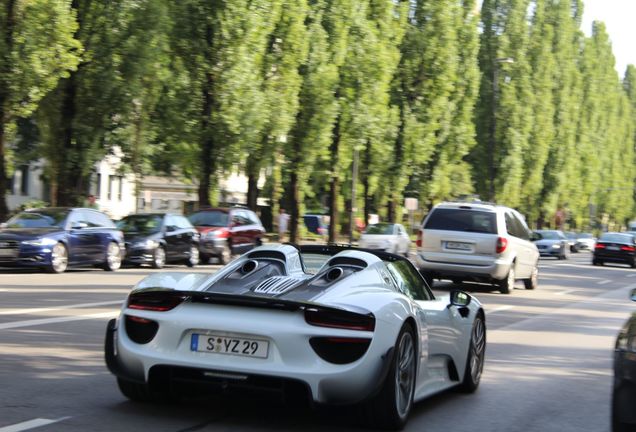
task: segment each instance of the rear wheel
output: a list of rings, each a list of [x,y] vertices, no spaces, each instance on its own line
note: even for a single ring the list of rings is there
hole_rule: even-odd
[[[187,260],[186,259],[186,264],[188,267],[192,267],[196,266],[199,262],[199,252],[198,247],[195,243],[190,246],[189,256]]]
[[[117,378],[118,387],[123,395],[130,400],[138,402],[169,402],[173,398],[169,392],[162,393],[151,391],[148,385],[144,383],[139,383],[126,380],[121,378]]]
[[[47,271],[51,273],[63,273],[67,269],[68,265],[68,251],[66,247],[63,243],[58,243],[53,246],[51,253],[51,260],[50,264],[47,268]]]
[[[390,368],[379,394],[369,401],[366,407],[366,419],[375,427],[386,429],[401,429],[405,424],[412,407],[416,375],[416,341],[413,328],[409,324],[404,324],[399,334],[395,345]]]
[[[631,424],[624,421],[626,414],[632,412],[632,406],[629,399],[620,397],[619,392],[615,384],[612,392],[611,411],[612,432],[634,432],[636,429],[636,424]]]
[[[106,256],[106,260],[103,265],[102,268],[107,271],[114,271],[118,270],[121,266],[122,259],[121,254],[121,250],[118,244],[114,242],[110,242],[107,247]]]
[[[509,294],[514,287],[515,281],[515,275],[514,268],[512,265],[511,267],[506,278],[502,280],[500,280],[498,284],[499,290],[501,293],[505,294]]]
[[[434,279],[432,274],[427,272],[421,272],[421,273],[429,288],[432,288],[434,283]]]
[[[523,280],[525,288],[530,290],[535,289],[538,285],[538,263],[536,263],[532,271],[530,278],[526,279]]]
[[[481,314],[478,314],[473,324],[466,366],[464,376],[459,388],[462,392],[470,393],[474,392],[479,385],[483,369],[485,356],[486,342],[486,329],[484,320]]]
[[[592,264],[595,266],[602,266],[603,264],[603,262],[597,259],[593,259]]]
[[[153,254],[153,260],[151,264],[153,268],[158,269],[159,269],[163,268],[166,262],[166,255],[165,250],[162,246],[158,246],[155,250]]]
[[[223,265],[227,264],[231,259],[232,252],[229,244],[225,244],[227,245],[224,245],[221,253],[218,258],[219,258],[219,263]]]

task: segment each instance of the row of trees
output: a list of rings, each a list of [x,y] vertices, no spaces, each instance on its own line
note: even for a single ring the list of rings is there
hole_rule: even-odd
[[[480,15],[473,0],[121,0],[112,3],[87,0],[0,0],[0,220],[7,214],[5,196],[7,177],[17,163],[43,157],[53,205],[74,205],[85,195],[92,165],[116,145],[125,151],[127,168],[139,176],[152,172],[179,173],[199,185],[199,205],[215,203],[218,176],[240,169],[249,179],[248,205],[255,208],[259,194],[269,198],[275,209],[282,200],[291,211],[291,240],[298,236],[298,221],[305,208],[326,205],[331,216],[330,239],[334,239],[352,207],[393,220],[400,217],[403,197],[418,197],[423,205],[473,192],[518,208],[539,224],[550,219],[558,208],[567,209],[578,227],[589,223],[591,209],[622,222],[634,212],[636,95],[636,70],[630,66],[622,83],[615,71],[611,46],[602,23],[596,23],[591,38],[580,31],[581,0],[484,0]],[[258,190],[258,178],[267,175],[266,189]]]

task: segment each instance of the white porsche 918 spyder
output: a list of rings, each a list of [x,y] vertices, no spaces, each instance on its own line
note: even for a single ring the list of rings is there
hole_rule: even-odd
[[[320,404],[356,404],[362,406],[369,422],[376,427],[394,429],[403,428],[414,402],[454,386],[471,393],[478,387],[483,368],[486,342],[485,314],[479,302],[464,291],[452,291],[448,297],[436,298],[409,260],[393,254],[332,245],[310,245],[297,247],[287,244],[259,247],[243,255],[213,274],[193,273],[155,273],[145,278],[131,291],[118,319],[109,321],[106,334],[105,355],[107,366],[116,377],[122,394],[133,400],[155,401],[193,388],[226,392],[232,389],[278,391],[295,399],[303,393],[310,402]]]

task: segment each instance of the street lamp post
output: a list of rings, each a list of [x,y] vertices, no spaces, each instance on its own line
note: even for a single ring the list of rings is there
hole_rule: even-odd
[[[489,178],[489,200],[494,202],[495,198],[495,149],[497,125],[497,116],[498,94],[499,90],[498,83],[498,79],[499,65],[503,63],[513,64],[515,59],[508,57],[503,58],[495,58],[493,65],[493,85],[492,114],[493,116],[491,125],[491,129],[488,152]]]

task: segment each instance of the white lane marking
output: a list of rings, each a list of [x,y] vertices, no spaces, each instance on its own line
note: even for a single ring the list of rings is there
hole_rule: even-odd
[[[612,280],[603,280],[596,283],[599,285],[604,285],[612,282]]]
[[[82,315],[62,317],[43,319],[26,320],[0,324],[0,330],[26,327],[67,322],[91,319],[110,318],[118,315],[120,311],[109,311],[111,312],[98,313]],[[0,432],[2,432],[1,428]]]
[[[572,289],[568,290],[567,290],[560,292],[555,293],[555,295],[565,295],[576,291],[578,290]]]
[[[69,417],[62,417],[54,420],[38,418],[20,423],[0,428],[0,432],[17,432],[24,431],[35,428],[59,422],[71,418]]]
[[[501,306],[493,309],[489,311],[486,312],[489,314],[490,314],[502,311],[507,310],[514,308],[514,306],[506,305],[508,306]]]
[[[124,303],[121,300],[117,301],[110,301],[90,303],[77,304],[59,307],[37,308],[13,309],[4,310],[0,310],[0,315],[6,315],[29,314],[35,314],[41,312],[62,310],[79,308],[104,306],[111,305],[120,304]]]

